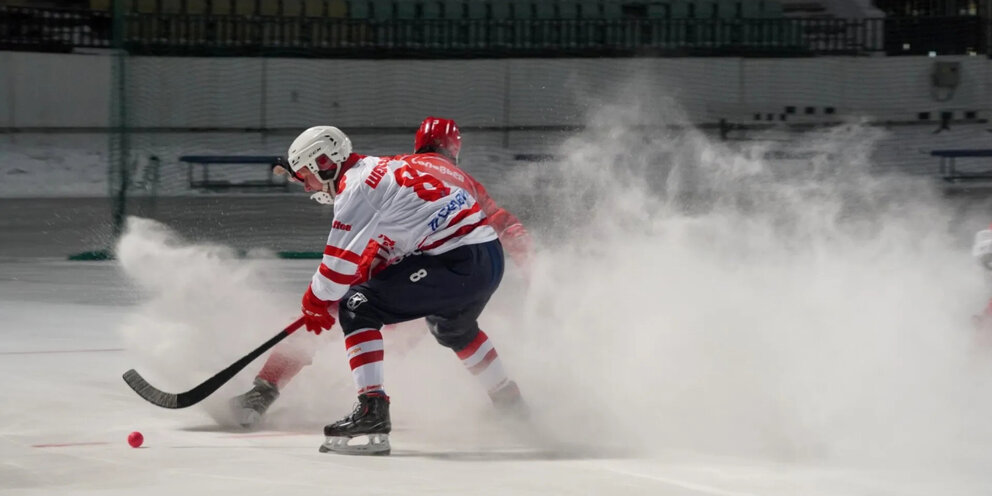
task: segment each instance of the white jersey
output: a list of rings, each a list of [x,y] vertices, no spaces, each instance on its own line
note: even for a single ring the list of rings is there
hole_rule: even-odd
[[[321,265],[311,281],[312,292],[321,300],[338,301],[354,281],[361,255],[370,240],[378,242],[390,264],[412,254],[438,255],[461,246],[481,243],[497,239],[497,233],[488,223],[485,213],[473,195],[457,185],[444,181],[444,176],[435,172],[449,163],[436,155],[403,155],[392,157],[364,157],[347,170],[338,183],[338,192],[334,205],[334,217]]]

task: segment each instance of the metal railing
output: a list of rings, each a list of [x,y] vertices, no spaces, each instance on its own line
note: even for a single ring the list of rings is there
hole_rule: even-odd
[[[593,19],[571,20],[515,19],[507,20],[462,19],[378,20],[305,17],[125,13],[122,24],[122,46],[132,53],[183,55],[273,55],[327,57],[472,57],[696,55],[786,56],[860,54],[883,52],[890,54],[938,52],[942,54],[989,52],[984,44],[986,23],[975,17],[927,18],[812,19],[792,18],[762,19]],[[69,51],[76,48],[111,47],[113,19],[106,12],[0,7],[0,50]]]

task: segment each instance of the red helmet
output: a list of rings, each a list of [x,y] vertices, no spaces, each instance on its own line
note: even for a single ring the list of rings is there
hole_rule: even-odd
[[[415,136],[415,153],[435,152],[444,154],[457,162],[461,146],[461,136],[458,127],[454,121],[450,119],[434,117],[426,117],[420,126]]]

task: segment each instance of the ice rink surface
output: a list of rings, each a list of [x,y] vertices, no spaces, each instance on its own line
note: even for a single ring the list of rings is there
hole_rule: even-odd
[[[181,411],[164,410],[141,401],[120,379],[121,372],[137,365],[117,330],[140,299],[114,262],[73,263],[52,259],[7,259],[0,261],[0,374],[3,378],[0,413],[0,495],[101,494],[140,495],[212,494],[251,495],[275,494],[520,495],[586,494],[758,496],[829,495],[988,495],[992,487],[989,467],[962,466],[957,469],[881,468],[729,456],[661,448],[646,456],[598,436],[596,426],[590,424],[587,435],[554,445],[512,436],[437,436],[437,425],[421,426],[400,408],[395,409],[392,457],[351,457],[318,453],[321,424],[346,413],[347,392],[335,408],[289,428],[266,428],[251,432],[222,427],[196,407]],[[307,276],[311,263],[275,262],[288,280]],[[136,429],[145,435],[145,445],[137,450],[126,445],[127,434]],[[647,412],[630,412],[652,422],[665,422]]]
[[[392,399],[392,456],[370,458],[320,454],[321,427],[349,413],[355,397],[338,332],[293,335],[286,342],[319,347],[313,363],[288,385],[257,431],[235,428],[223,414],[227,399],[246,390],[262,362],[254,363],[205,402],[184,410],[165,410],[144,402],[125,385],[120,374],[134,367],[153,385],[168,392],[186,391],[250,351],[292,321],[316,262],[236,258],[210,242],[237,248],[321,249],[330,214],[299,194],[236,198],[206,195],[158,198],[155,217],[185,242],[147,222],[112,262],[67,262],[64,255],[108,246],[110,205],[106,198],[4,198],[0,208],[0,495],[131,495],[224,494],[457,495],[986,496],[992,494],[992,346],[968,320],[989,301],[981,270],[968,253],[972,235],[987,225],[992,206],[986,191],[950,198],[921,176],[875,176],[870,152],[880,130],[851,127],[805,138],[833,156],[800,165],[765,161],[760,148],[743,154],[695,135],[640,137],[609,132],[579,137],[567,144],[572,159],[504,175],[507,189],[520,189],[523,208],[541,236],[531,285],[525,291],[510,271],[480,321],[535,413],[531,432],[495,421],[488,399],[451,353],[413,331],[386,335],[386,387]],[[883,153],[930,159],[911,146],[884,146]],[[134,450],[125,441],[132,430],[144,433],[145,445]]]

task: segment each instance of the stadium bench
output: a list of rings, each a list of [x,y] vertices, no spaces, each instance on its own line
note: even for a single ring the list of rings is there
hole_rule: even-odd
[[[939,172],[942,179],[948,182],[985,181],[992,181],[992,170],[970,171],[959,171],[956,167],[956,159],[961,158],[969,158],[992,157],[992,149],[946,149],[942,150],[931,150],[931,156],[939,157]]]
[[[270,188],[288,190],[288,176],[276,176],[273,171],[273,166],[284,164],[284,159],[280,156],[243,156],[221,155],[189,155],[179,157],[180,162],[187,163],[187,176],[190,189],[220,190],[236,188],[256,188],[265,189]],[[257,165],[265,166],[265,179],[249,180],[234,182],[227,180],[210,179],[209,172],[210,166],[223,165]],[[202,172],[198,180],[194,172],[195,167],[200,167]]]

